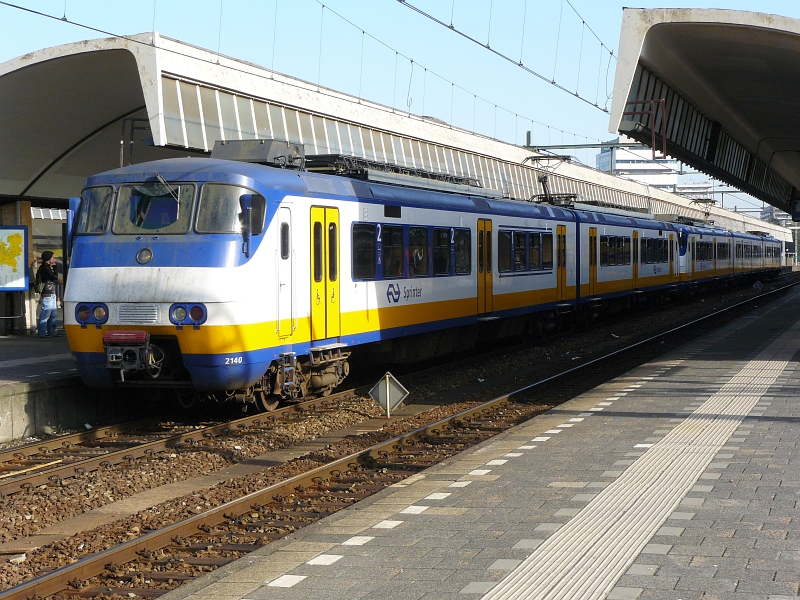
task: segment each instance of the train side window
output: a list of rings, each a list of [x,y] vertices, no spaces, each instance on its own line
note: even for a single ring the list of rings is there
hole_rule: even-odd
[[[486,272],[491,274],[492,270],[492,234],[490,230],[486,232]]]
[[[403,231],[402,227],[396,226],[383,226],[382,233],[383,278],[397,278],[403,276]]]
[[[608,236],[601,236],[600,241],[600,266],[608,266],[609,262],[608,249]]]
[[[434,235],[433,251],[434,275],[450,275],[450,229],[434,228]]]
[[[289,224],[285,222],[281,223],[280,230],[280,245],[281,257],[284,261],[289,258],[290,250]]]
[[[313,258],[314,266],[314,281],[318,283],[322,281],[323,273],[322,275],[323,247],[322,225],[321,222],[315,222],[313,230],[313,242],[314,254]]]
[[[514,246],[514,271],[526,271],[526,256],[527,252],[526,243],[526,234],[523,232],[514,232],[513,238]]]
[[[336,223],[328,223],[328,249],[329,253],[328,262],[328,272],[330,281],[336,281],[338,277],[338,257],[337,253],[338,245],[337,236],[338,236]]]
[[[409,230],[409,269],[412,276],[428,276],[428,249],[429,245],[428,238],[428,229],[424,227],[411,227]]]
[[[376,274],[377,237],[376,235],[377,229],[376,225],[359,223],[354,225],[352,236],[353,240],[352,244],[353,250],[353,276],[354,280],[365,280],[374,279]]]
[[[455,245],[455,271],[457,275],[464,274],[469,274],[471,271],[471,231],[467,229],[459,229],[455,231],[454,239]]]
[[[608,236],[608,265],[613,266],[617,264],[617,248],[616,237],[612,236]]]
[[[528,256],[529,268],[532,270],[541,270],[541,234],[537,233],[533,233],[529,235],[529,247]]]
[[[553,269],[553,233],[546,233],[542,235],[542,269]]]
[[[500,230],[498,234],[498,271],[502,273],[511,271],[512,259],[512,235],[510,231],[506,231]]]
[[[478,272],[483,274],[484,268],[484,231],[479,229],[478,234]]]
[[[626,236],[623,240],[623,264],[627,265],[631,265],[631,238]]]

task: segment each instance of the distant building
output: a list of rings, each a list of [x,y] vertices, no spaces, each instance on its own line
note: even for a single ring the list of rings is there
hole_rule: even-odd
[[[668,192],[674,192],[678,184],[678,177],[680,169],[679,161],[671,158],[653,160],[652,150],[644,145],[638,145],[631,148],[602,148],[600,153],[596,157],[596,165],[598,170],[639,182]],[[611,143],[637,143],[633,139],[623,136],[609,142]]]

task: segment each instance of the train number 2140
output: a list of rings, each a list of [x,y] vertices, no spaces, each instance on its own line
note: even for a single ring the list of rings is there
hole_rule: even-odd
[[[243,356],[237,356],[233,357],[226,357],[225,360],[225,365],[229,365],[242,364],[243,360]]]

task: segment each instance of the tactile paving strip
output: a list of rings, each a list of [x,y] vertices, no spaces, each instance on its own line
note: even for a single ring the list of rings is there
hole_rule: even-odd
[[[701,474],[744,419],[779,376],[800,346],[800,320],[760,353],[726,384],[624,471],[616,481],[601,492],[579,513],[543,543],[509,575],[484,596],[484,600],[539,599],[603,599],[696,482]]]

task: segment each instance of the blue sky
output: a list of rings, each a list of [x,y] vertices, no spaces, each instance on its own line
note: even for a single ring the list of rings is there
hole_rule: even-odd
[[[116,0],[19,0],[13,3],[119,35],[156,30],[162,34],[291,75],[415,113],[434,116],[464,128],[520,144],[531,129],[533,144],[580,143],[609,139],[607,114],[590,104],[609,107],[615,64],[598,40],[617,53],[623,2],[600,0],[408,0],[412,4],[508,56],[587,99],[589,104],[555,87],[393,0]],[[3,34],[0,38],[0,62],[49,46],[104,36],[61,20],[48,19],[0,4]],[[718,4],[640,0],[635,3],[643,7],[711,7],[753,11],[753,1],[718,0]],[[756,5],[759,11],[800,18],[800,1],[763,0]],[[577,152],[579,159],[593,166],[595,150]]]

